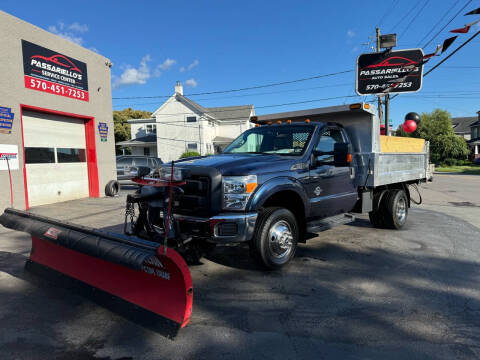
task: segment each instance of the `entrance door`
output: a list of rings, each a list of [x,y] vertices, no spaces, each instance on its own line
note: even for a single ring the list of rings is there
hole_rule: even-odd
[[[29,205],[34,206],[81,198],[89,196],[88,168],[87,170],[85,124],[83,120],[62,116],[30,111],[24,111],[22,117],[23,122],[26,174]]]

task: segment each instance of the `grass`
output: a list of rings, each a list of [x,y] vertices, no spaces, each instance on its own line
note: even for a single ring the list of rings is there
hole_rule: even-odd
[[[437,167],[436,166],[435,171],[448,173],[458,173],[474,175],[480,175],[480,166],[476,165],[472,165],[468,166],[453,166]]]

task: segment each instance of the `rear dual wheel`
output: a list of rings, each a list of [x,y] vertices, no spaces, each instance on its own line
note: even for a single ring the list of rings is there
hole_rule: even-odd
[[[383,196],[379,193],[375,195],[374,200],[378,204],[376,209],[369,213],[369,218],[372,224],[373,225],[378,228],[383,228],[400,229],[405,225],[408,215],[408,199],[404,190],[398,189],[392,189],[383,194]],[[380,199],[376,199],[377,195]]]

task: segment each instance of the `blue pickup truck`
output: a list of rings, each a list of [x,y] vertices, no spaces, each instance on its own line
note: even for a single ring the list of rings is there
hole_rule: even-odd
[[[283,267],[294,257],[297,245],[318,233],[338,225],[354,221],[354,213],[368,213],[372,224],[376,227],[400,229],[406,222],[411,200],[409,186],[425,181],[428,161],[428,149],[418,152],[382,152],[380,148],[380,124],[375,109],[368,104],[362,103],[253,117],[251,121],[257,125],[242,134],[227,147],[222,154],[175,161],[175,167],[184,177],[183,194],[174,208],[175,219],[179,221],[181,232],[198,241],[220,244],[248,242],[254,256],[267,267],[273,269]],[[166,163],[166,177],[170,174]]]

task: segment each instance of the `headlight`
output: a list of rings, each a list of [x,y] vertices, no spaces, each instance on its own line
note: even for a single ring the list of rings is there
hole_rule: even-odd
[[[163,180],[168,181],[172,180],[171,179],[171,167],[169,166],[162,166],[157,169],[158,171],[158,177]],[[173,176],[173,181],[182,181],[184,178],[182,169],[174,167]]]
[[[223,177],[222,183],[223,187],[223,210],[244,210],[251,195],[257,186],[257,175],[250,175],[248,176],[229,176]]]

